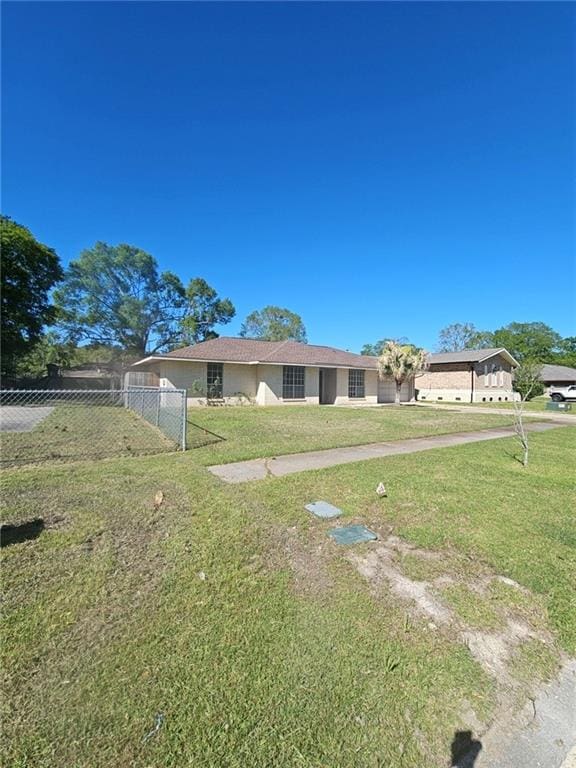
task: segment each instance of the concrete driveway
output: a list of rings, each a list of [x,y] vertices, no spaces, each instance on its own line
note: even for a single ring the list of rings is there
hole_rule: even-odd
[[[29,432],[36,428],[41,422],[51,414],[54,408],[41,406],[35,407],[13,406],[0,406],[0,432]]]

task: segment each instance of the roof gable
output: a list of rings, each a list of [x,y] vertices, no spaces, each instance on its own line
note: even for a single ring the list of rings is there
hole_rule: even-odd
[[[477,349],[463,350],[455,352],[438,353],[429,355],[428,359],[431,364],[438,364],[467,362],[472,363],[481,362],[497,355],[501,355],[508,359],[512,365],[518,366],[518,362],[513,357],[505,348],[487,348],[483,349]]]

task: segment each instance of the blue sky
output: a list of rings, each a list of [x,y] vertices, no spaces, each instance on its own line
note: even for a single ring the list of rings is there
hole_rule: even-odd
[[[2,210],[57,250],[65,264],[96,241],[137,244],[185,279],[201,275],[237,305],[237,319],[219,331],[234,336],[248,312],[270,303],[287,307],[303,316],[310,341],[358,350],[364,342],[402,335],[433,350],[440,327],[467,320],[486,330],[514,321],[544,321],[564,335],[575,335],[575,7],[568,3],[62,3],[4,2],[3,7],[3,143]]]

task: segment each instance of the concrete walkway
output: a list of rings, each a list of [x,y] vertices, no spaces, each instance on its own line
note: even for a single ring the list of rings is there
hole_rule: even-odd
[[[392,442],[370,444],[285,455],[271,458],[263,458],[246,461],[209,466],[207,470],[227,483],[240,483],[256,480],[261,480],[271,476],[277,477],[308,470],[323,469],[328,467],[371,459],[411,453],[476,442],[510,437],[514,435],[513,426],[475,431],[409,439]],[[541,432],[557,428],[561,424],[549,423],[531,423],[526,425],[529,431]]]

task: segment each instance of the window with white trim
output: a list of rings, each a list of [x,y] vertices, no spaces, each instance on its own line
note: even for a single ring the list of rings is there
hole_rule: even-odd
[[[283,366],[283,399],[305,399],[305,368],[300,366]]]
[[[484,366],[484,386],[489,386],[489,379],[488,366],[486,363]]]
[[[365,398],[365,370],[349,369],[348,394],[348,398]]]

